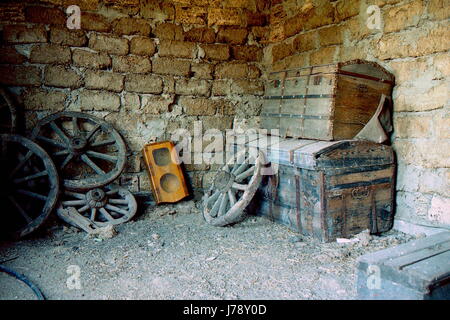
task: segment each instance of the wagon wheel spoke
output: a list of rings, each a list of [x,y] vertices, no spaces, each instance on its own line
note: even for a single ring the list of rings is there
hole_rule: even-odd
[[[48,173],[45,169],[44,171],[39,172],[35,174],[29,175],[25,177],[19,178],[13,180],[14,183],[17,184],[25,182],[36,179],[43,177],[48,175]]]
[[[126,189],[118,186],[105,186],[107,187],[97,188],[87,191],[85,194],[65,191],[63,198],[58,207],[57,212],[70,207],[75,207],[82,206],[76,211],[80,214],[92,222],[92,225],[99,227],[123,223],[131,219],[135,214],[137,209],[137,205],[135,200],[131,193]],[[67,221],[68,218],[61,214],[58,215],[68,222],[76,226],[76,221]]]
[[[44,142],[43,146],[51,155],[60,168],[64,184],[67,190],[80,191],[103,187],[117,178],[124,169],[126,158],[126,146],[119,133],[109,124],[103,120],[90,115],[78,112],[61,112],[49,116],[39,121],[32,133],[33,139]],[[70,134],[63,131],[66,127]]]
[[[232,188],[236,189],[237,190],[243,191],[248,190],[246,189],[250,186],[246,185],[237,183],[233,183]]]
[[[216,201],[215,200],[214,204],[211,209],[210,214],[212,217],[216,217],[219,210],[220,205],[224,196],[223,194],[220,194]]]
[[[221,199],[220,206],[218,212],[218,216],[223,216],[226,212],[226,208],[228,203],[228,199],[229,199],[227,194],[223,194],[222,198]]]
[[[14,100],[8,92],[4,89],[0,87],[0,110],[2,115],[1,119],[3,123],[0,123],[0,133],[5,133],[12,134],[16,132],[18,119],[17,108]]]
[[[84,162],[90,167],[98,174],[102,175],[106,173],[99,167],[86,155],[82,155],[81,158],[83,161]]]
[[[28,214],[25,211],[18,203],[13,196],[9,195],[8,198],[11,202],[16,208],[20,214],[26,221],[26,223],[30,224],[32,221],[32,220]]]
[[[19,164],[10,172],[9,177],[10,178],[12,178],[27,162],[33,154],[33,152],[32,151],[28,151],[24,158],[20,160]]]
[[[41,147],[30,140],[18,135],[1,134],[1,140],[6,149],[7,154],[0,167],[2,180],[6,187],[3,192],[4,198],[8,200],[4,208],[10,212],[0,226],[3,231],[15,238],[20,238],[34,231],[44,223],[56,204],[59,192],[59,182],[58,174],[54,165],[49,156]]]
[[[229,191],[228,189],[228,195],[231,208],[233,206],[234,206],[237,201],[236,198],[235,193],[230,189]]]
[[[236,176],[236,181],[239,182],[240,182],[245,179],[253,175],[255,169],[253,165],[252,167],[248,169],[242,173]]]
[[[113,139],[107,139],[109,140],[105,140],[96,142],[90,144],[91,147],[98,147],[110,145],[115,144],[116,141]]]

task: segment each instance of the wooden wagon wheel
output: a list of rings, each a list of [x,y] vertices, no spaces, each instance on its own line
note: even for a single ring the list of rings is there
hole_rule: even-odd
[[[16,133],[17,124],[18,118],[17,114],[17,110],[13,101],[11,97],[4,88],[0,88],[0,133]]]
[[[61,196],[61,200],[57,209],[58,215],[68,223],[73,225],[73,222],[67,220],[60,214],[61,210],[66,209],[69,207],[74,207],[78,213],[90,220],[96,227],[103,227],[109,225],[115,225],[123,223],[130,220],[135,214],[137,210],[137,204],[135,199],[131,193],[127,189],[114,185],[110,185],[102,188],[96,188],[84,193],[78,193],[69,191],[65,191]]]
[[[39,146],[30,140],[18,135],[0,134],[1,152],[0,170],[2,171],[2,177],[1,182],[2,186],[1,201],[2,221],[0,228],[4,233],[15,238],[20,238],[30,233],[43,224],[55,206],[59,192],[59,180],[56,168],[48,154]]]
[[[32,133],[33,139],[42,145],[51,156],[63,179],[63,184],[66,189],[78,191],[101,187],[109,183],[118,177],[124,168],[126,157],[126,146],[119,133],[109,123],[90,115],[78,112],[61,112],[47,117],[39,121]]]
[[[238,222],[245,216],[245,209],[253,198],[261,182],[261,165],[264,161],[264,154],[254,149],[244,149],[237,153],[235,157],[229,161],[218,173],[215,177],[211,188],[205,195],[203,207],[203,215],[206,221],[215,226],[224,226]]]

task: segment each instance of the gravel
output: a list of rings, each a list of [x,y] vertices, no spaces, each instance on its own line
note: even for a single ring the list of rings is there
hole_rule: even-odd
[[[250,216],[243,222],[230,227],[220,228],[210,226],[204,221],[194,202],[189,201],[174,205],[147,208],[144,214],[134,220],[114,228],[118,234],[109,239],[102,237],[88,237],[86,233],[58,224],[28,239],[17,242],[0,242],[0,262],[11,259],[3,264],[28,276],[43,292],[48,299],[275,299],[355,299],[355,271],[357,258],[364,254],[400,244],[415,238],[392,230],[379,237],[364,232],[355,237],[359,241],[348,243],[321,243],[311,238],[300,236],[281,225],[275,224],[263,218]],[[0,299],[35,299],[27,287],[14,279],[0,273]],[[79,282],[81,289],[74,289],[76,270],[80,271]]]

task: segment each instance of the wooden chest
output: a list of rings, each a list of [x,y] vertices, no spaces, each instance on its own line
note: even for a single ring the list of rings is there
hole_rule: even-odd
[[[359,258],[357,272],[357,289],[358,299],[367,300],[450,300],[450,232],[443,232],[431,236],[394,247],[365,255]]]
[[[267,217],[272,220],[286,225],[297,232],[329,242],[341,237],[350,237],[366,229],[374,233],[380,233],[389,230],[393,225],[395,164],[392,147],[365,141],[348,140],[332,142],[312,140],[288,139],[280,138],[278,143],[268,142],[266,138],[260,137],[246,143],[235,143],[233,149],[237,150],[245,146],[257,147],[265,153],[277,173],[273,175],[264,175],[262,183],[248,209],[249,213]]]
[[[280,136],[324,140],[332,140],[353,139],[363,128],[375,113],[383,94],[390,97],[392,92],[394,77],[384,69],[376,63],[360,60],[350,61],[350,62],[304,68],[271,73],[265,87],[264,103],[261,115],[261,127],[265,129],[278,129]]]

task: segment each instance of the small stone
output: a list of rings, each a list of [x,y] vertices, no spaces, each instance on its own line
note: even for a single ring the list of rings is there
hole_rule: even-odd
[[[302,242],[303,240],[302,236],[292,236],[287,240],[291,243],[293,243]]]
[[[153,235],[151,236],[154,240],[158,240],[160,237],[160,235],[156,233],[153,233],[155,234],[151,234]]]

